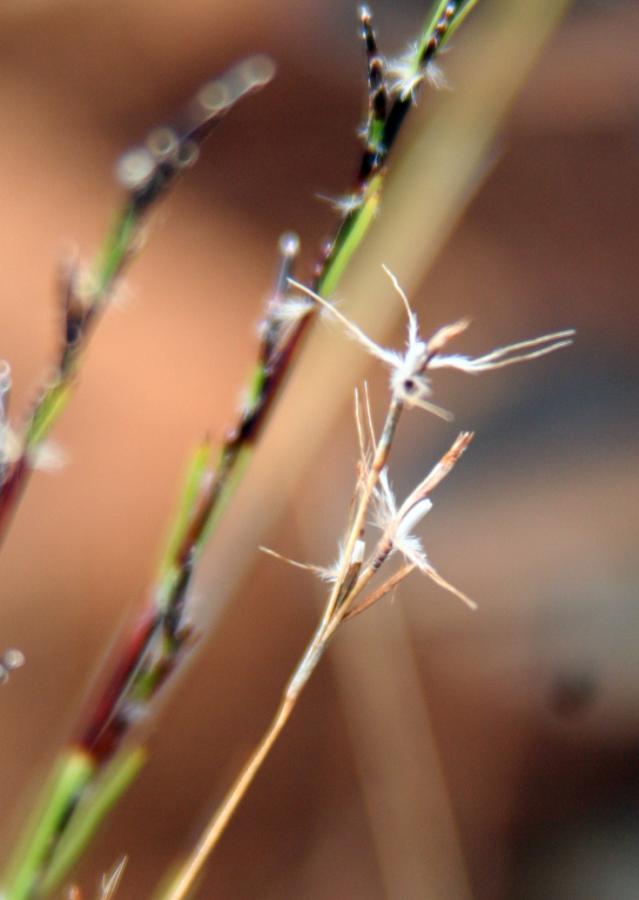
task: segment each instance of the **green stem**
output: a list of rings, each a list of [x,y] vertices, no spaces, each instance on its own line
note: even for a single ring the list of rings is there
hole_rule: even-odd
[[[356,251],[362,243],[378,211],[381,197],[382,175],[378,174],[372,179],[367,188],[364,202],[358,209],[354,211],[341,228],[335,241],[334,248],[317,281],[317,292],[323,296],[331,294],[336,288],[338,283]]]
[[[280,389],[294,352],[315,313],[311,313],[292,330],[285,346],[276,352],[274,359],[261,360],[253,372],[249,383],[248,402],[236,426],[221,449],[219,469],[212,473],[205,458],[197,453],[175,517],[175,522],[152,595],[152,603],[157,605],[159,597],[163,611],[168,613],[176,605],[182,603],[194,561],[222,515],[250,459],[255,440]],[[367,235],[378,211],[388,155],[411,102],[397,98],[394,107],[396,115],[382,131],[383,150],[364,180],[358,182],[361,202],[338,226],[329,252],[315,280],[316,290],[324,296],[332,293]],[[100,821],[120,795],[114,790],[109,803],[96,803],[92,810],[88,827],[81,825],[75,830],[83,839],[67,838],[54,830],[49,832],[49,839],[59,839],[59,850],[52,856],[51,869],[44,872],[43,885],[59,877],[59,870],[68,868],[82,851]],[[119,270],[118,259],[124,257],[135,230],[135,224],[126,213],[110,234],[110,245],[99,259],[97,282],[103,290]],[[43,415],[38,437],[46,433],[56,417],[56,413]],[[286,710],[276,726],[276,731],[283,725],[290,712],[285,701]],[[9,900],[23,900],[20,896],[9,895]],[[154,688],[146,699],[150,702],[155,692]],[[112,698],[117,705],[122,700],[120,696]],[[131,780],[138,771],[132,766]],[[32,863],[30,870],[32,879],[35,870]],[[422,43],[428,36],[428,29],[422,37]],[[165,670],[157,685],[167,676]],[[91,772],[83,788],[91,781]],[[130,684],[125,681],[125,690],[129,690]]]
[[[39,897],[45,897],[58,887],[75,862],[80,857],[109,811],[119,800],[138,774],[146,761],[147,751],[142,747],[135,747],[124,752],[109,765],[93,788],[80,802],[75,810],[69,826],[56,848],[46,869],[46,873],[38,887]],[[13,900],[9,894],[7,900]]]
[[[64,823],[76,801],[93,776],[94,764],[90,756],[83,751],[71,747],[66,753],[56,768],[40,803],[36,808],[27,826],[9,867],[1,893],[4,900],[28,900],[33,897],[43,863],[49,853],[55,837],[64,827]]]

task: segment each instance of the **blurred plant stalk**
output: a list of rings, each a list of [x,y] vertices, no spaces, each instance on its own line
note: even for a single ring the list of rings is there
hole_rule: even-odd
[[[378,337],[392,329],[396,313],[369,301],[375,290],[379,258],[400,260],[400,271],[409,271],[411,282],[419,279],[449,233],[474,186],[498,124],[550,34],[557,25],[570,3],[541,3],[533,9],[522,1],[497,4],[489,21],[483,21],[483,33],[461,63],[456,80],[464,86],[463,99],[455,104],[447,98],[399,161],[389,192],[397,217],[385,216],[374,229],[365,253],[355,265],[348,284],[355,282],[360,299],[359,312]],[[333,632],[330,628],[333,595],[311,642],[283,694],[280,706],[260,742],[215,812],[192,852],[167,880],[168,886],[157,895],[163,900],[184,900],[196,888],[207,860],[253,780],[285,726],[299,698],[300,690],[324,653]],[[425,844],[416,834],[406,836],[412,849],[410,871],[418,877],[409,883],[400,871],[404,860],[390,848],[403,842],[371,822],[388,897],[454,896],[471,896],[440,766],[426,776],[432,783],[442,818],[429,824],[438,835],[433,841],[441,849],[443,835],[446,859],[453,862],[452,869],[442,862],[430,868],[424,861],[432,857],[427,851],[418,866],[415,861]],[[304,404],[291,397],[286,414],[286,437],[303,429],[309,444],[316,446],[341,412],[334,396],[347,397],[346,381],[352,379],[358,363],[349,361],[339,366],[320,358],[321,347],[311,360],[305,360],[294,387],[303,384]],[[283,475],[279,453],[270,442],[268,458],[254,478],[265,485],[277,483],[277,493],[269,493],[265,506],[271,519],[285,505],[305,469],[313,469],[317,461],[306,458]],[[411,696],[410,707],[422,721],[408,731],[420,739],[423,745],[410,758],[438,759],[415,668],[404,664],[402,686]],[[401,719],[401,708],[390,710],[384,702],[371,728],[357,733],[356,760],[363,744],[374,743],[392,719]],[[387,657],[411,659],[413,654],[404,629],[393,630],[401,645],[383,649]],[[415,794],[408,797],[405,784],[398,797],[409,824],[421,818],[414,810]],[[314,372],[314,384],[322,387],[311,402],[320,415],[309,421],[304,412],[309,403],[308,372]],[[365,708],[374,710],[377,698],[370,697],[372,684],[357,684],[358,696],[366,695]],[[347,653],[343,653],[338,673],[345,686],[349,682]],[[383,771],[390,768],[391,752],[380,762],[381,748],[375,759]],[[262,519],[248,538],[247,545],[265,527]],[[489,44],[492,52],[487,62],[485,49]],[[411,786],[420,780],[419,776],[409,778]],[[386,691],[395,700],[398,692]],[[419,233],[419,242],[410,239]]]
[[[394,538],[384,533],[372,551],[367,551],[364,537],[369,510],[376,503],[382,474],[386,467],[404,405],[396,396],[391,396],[379,441],[371,430],[364,438],[364,427],[360,425],[361,444],[356,483],[343,550],[317,627],[285,687],[273,718],[256,747],[216,810],[193,850],[170,880],[169,887],[158,895],[158,900],[185,900],[197,883],[212,852],[293,712],[305,687],[323,656],[339,626],[385,596],[416,568],[416,564],[407,564],[364,599],[356,602],[391,555]],[[455,464],[470,442],[472,435],[462,434],[429,476],[432,482],[419,494],[422,501]],[[431,476],[439,467],[440,473],[437,478]],[[359,424],[359,403],[357,412]]]
[[[411,289],[419,283],[453,229],[468,200],[480,185],[499,125],[545,45],[571,5],[569,0],[541,0],[533,5],[524,0],[499,0],[487,6],[461,51],[449,63],[454,93],[443,95],[396,160],[384,197],[384,213],[374,224],[364,250],[349,268],[343,292],[348,292],[349,310],[370,336],[380,340],[394,331],[402,314],[399,305],[370,302],[379,291],[381,259],[389,262]],[[358,768],[386,893],[389,900],[415,900],[422,897],[468,897],[472,895],[418,673],[404,619],[389,632],[375,628],[374,620],[343,635],[328,655],[334,664],[354,746],[353,755]],[[244,493],[215,549],[209,570],[226,559],[226,598],[240,591],[247,574],[245,560],[270,522],[282,513],[309,472],[317,469],[318,459],[289,453],[291,434],[303,434],[306,445],[320,448],[349,402],[352,384],[364,376],[368,359],[352,351],[336,359],[330,352],[331,338],[314,334],[289,386],[285,408],[278,412],[260,458],[248,476]],[[407,734],[404,757],[425,762],[422,771],[396,765],[381,735]],[[385,795],[394,797],[392,818],[377,816],[373,787],[365,778],[372,765]],[[386,691],[376,692],[377,679],[367,677],[368,665],[353,666],[353,655],[360,659],[389,660],[383,668]],[[424,821],[424,805],[436,811],[418,831],[411,827]],[[352,714],[355,704],[369,715]],[[318,544],[309,531],[308,547]],[[209,843],[220,837],[211,831]],[[199,848],[203,854],[205,847],[203,834]]]
[[[214,465],[209,444],[203,444],[195,454],[157,582],[152,591],[150,604],[119,660],[112,663],[110,680],[98,703],[92,709],[79,738],[66,750],[38,818],[38,826],[32,824],[14,857],[4,894],[10,900],[43,896],[55,888],[84,849],[105,815],[136,775],[146,758],[143,745],[122,745],[135,718],[130,711],[147,707],[168,675],[172,674],[188,634],[184,629],[183,614],[187,592],[200,551],[235,488],[251,450],[288,370],[293,354],[315,313],[312,309],[285,336],[274,357],[265,355],[264,341],[240,421],[231,429]],[[471,133],[479,114],[469,104],[447,121],[441,110],[425,127],[422,140],[434,147],[456,148],[457,167],[451,164],[430,173],[428,186],[438,185],[428,200],[428,219],[423,235],[406,250],[413,255],[424,239],[430,258],[468,195],[476,165],[513,90],[513,60],[509,57],[509,77],[502,83],[489,85],[501,99],[483,106],[478,138]],[[373,106],[373,53],[369,53],[369,81],[371,85],[371,108],[367,125],[367,144],[353,195],[312,283],[323,296],[333,291],[376,217],[388,154],[413,98],[397,96],[386,147],[381,136],[379,109]],[[419,166],[433,162],[421,152],[415,157],[410,148],[402,165],[412,196],[404,196],[408,209],[394,212],[405,225],[414,215],[419,195],[422,218],[424,178]],[[429,19],[417,52],[429,62],[445,40],[427,44],[444,15],[457,27],[475,2],[463,4],[437,4]],[[294,457],[275,505],[273,513],[300,471]],[[332,413],[322,409],[312,428],[324,427],[338,408],[333,402]],[[391,321],[395,314],[373,307],[368,293],[367,305],[374,316]],[[391,234],[383,254],[374,249],[378,260],[398,243]],[[248,535],[261,524],[261,514],[248,521]],[[384,217],[373,231],[373,247],[377,247]],[[354,375],[349,363],[340,377],[351,382]],[[304,402],[307,407],[312,390],[307,382]],[[550,24],[558,18],[545,9],[546,19]],[[440,151],[434,154],[436,165],[441,165]],[[472,70],[472,84],[482,82]],[[443,30],[444,40],[455,29]],[[446,103],[456,107],[454,95]],[[497,55],[491,43],[491,60]],[[534,45],[534,31],[528,35]],[[398,235],[405,233],[394,225]]]
[[[24,423],[16,458],[2,468],[0,483],[0,543],[6,532],[45,440],[70,398],[87,343],[113,295],[126,266],[139,249],[142,224],[184,170],[195,162],[202,143],[238,100],[267,84],[275,69],[269,58],[257,56],[245,59],[219,78],[204,85],[185,110],[176,126],[153,129],[144,145],[126,152],[118,163],[117,176],[126,193],[125,201],[93,265],[83,269],[74,258],[65,265],[60,277],[61,338],[52,375],[46,379]],[[129,715],[156,692],[171,668],[168,664],[143,665],[158,630],[158,613],[151,619],[140,622],[106,692],[98,704],[85,733],[73,741],[60,760],[19,845],[5,879],[4,897],[17,899],[46,894],[79,853],[81,847],[140,768],[146,756],[143,747],[125,749],[115,765],[108,765],[119,743],[120,730],[107,728],[119,701],[130,703]],[[175,660],[185,636],[178,633],[177,622],[175,632],[163,634],[167,659]],[[1,436],[10,434],[6,421],[8,402],[3,396]],[[82,829],[75,829],[77,811],[81,809]],[[44,876],[44,859],[52,862]],[[90,803],[84,803],[90,785]]]
[[[8,368],[3,378],[9,380],[0,394],[0,545],[3,540],[33,469],[39,466],[46,439],[70,399],[86,347],[101,317],[113,298],[125,269],[141,247],[141,229],[150,212],[174,184],[182,172],[196,161],[201,146],[214,127],[242,97],[262,87],[272,78],[274,67],[269,58],[256,56],[241,62],[218,79],[205,84],[180,115],[180,120],[175,126],[155,128],[148,136],[145,144],[125,153],[118,162],[116,175],[127,195],[100,250],[91,266],[82,266],[75,257],[67,258],[59,271],[59,341],[51,372],[47,374],[19,432],[15,434],[8,424],[10,376]]]
[[[106,687],[88,712],[87,721],[64,755],[46,795],[37,826],[29,826],[12,865],[5,890],[8,900],[45,896],[56,887],[85,848],[103,818],[138,772],[146,755],[143,747],[121,748],[133,724],[148,707],[163,684],[172,675],[192,635],[185,614],[188,591],[199,554],[233,492],[291,364],[296,349],[317,312],[312,303],[292,322],[265,320],[255,369],[250,378],[246,400],[237,423],[230,429],[214,464],[208,441],[201,445],[194,455],[151,600],[119,658],[112,661]],[[386,85],[367,7],[360,12],[367,57],[369,88],[369,106],[365,132],[365,146],[352,195],[340,206],[341,216],[334,237],[325,247],[312,284],[323,296],[334,289],[376,217],[389,155],[414,100],[414,92],[427,75],[435,57],[478,1],[436,3],[426,21],[419,43],[404,63],[404,77],[391,92]],[[275,293],[291,267],[295,249],[285,242],[281,271]],[[146,183],[136,184],[135,188],[146,199]]]
[[[387,900],[421,900],[425,897],[467,900],[473,895],[428,707],[428,697],[417,666],[408,613],[400,601],[390,616],[365,618],[341,635],[327,656],[332,665],[353,748],[352,752]],[[381,258],[392,264],[408,285],[417,285],[453,227],[492,145],[495,131],[541,52],[571,5],[570,0],[497,0],[485,6],[462,50],[448,63],[455,96],[442,98],[430,128],[419,132],[398,161],[384,201],[388,219],[380,219],[349,282],[358,294],[373,290],[376,264]],[[400,208],[407,232],[402,235],[388,227]],[[307,547],[318,544],[312,530],[318,523],[308,520]],[[406,236],[420,234],[420,253]],[[388,735],[396,736],[391,749]],[[437,171],[445,173],[438,184]]]
[[[375,300],[387,286],[379,265],[384,261],[399,277],[409,295],[414,292],[446,242],[487,171],[497,130],[536,59],[571,4],[571,0],[540,0],[532,5],[524,0],[494,0],[483,8],[459,52],[447,54],[445,67],[455,90],[420,100],[421,113],[395,161],[384,191],[383,213],[373,223],[362,251],[351,261],[339,291],[348,297],[348,313],[374,341],[383,342],[396,331],[403,312],[397,303]],[[290,375],[285,399],[263,437],[261,452],[243,479],[242,494],[228,511],[225,522],[202,565],[197,587],[204,593],[217,568],[224,563],[225,592],[217,591],[219,615],[226,601],[240,588],[247,571],[246,560],[268,525],[284,510],[316,460],[306,454],[290,454],[291,434],[302,434],[307,447],[321,447],[350,403],[352,386],[364,379],[370,362],[364,354],[336,352],[333,340],[321,330],[309,336],[304,353]]]

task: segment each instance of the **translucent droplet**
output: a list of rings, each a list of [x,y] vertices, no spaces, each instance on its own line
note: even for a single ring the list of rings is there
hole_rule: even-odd
[[[168,127],[160,127],[153,130],[148,136],[146,142],[146,146],[156,160],[163,161],[175,157],[179,148],[179,144],[177,136],[173,129]]]
[[[3,664],[7,669],[12,670],[19,668],[26,662],[24,654],[18,648],[9,648],[4,652],[2,659]]]
[[[201,111],[207,118],[225,109],[231,101],[231,97],[226,83],[220,80],[214,80],[205,84],[199,91],[196,96],[196,101]]]
[[[150,150],[144,147],[140,147],[131,150],[122,155],[116,165],[116,178],[123,188],[129,191],[140,190],[148,184],[154,174],[156,166],[156,160]]]
[[[293,232],[287,232],[282,234],[279,240],[279,250],[281,255],[289,257],[296,256],[299,251],[300,243],[298,235]]]
[[[244,85],[244,90],[248,89],[258,87],[266,84],[272,80],[276,69],[274,61],[266,55],[255,55],[240,62],[232,71],[236,76]]]
[[[188,141],[180,145],[177,158],[177,162],[180,168],[188,168],[194,165],[199,156],[199,147],[195,141]]]
[[[6,650],[4,654],[0,658],[0,683],[5,683],[9,678],[12,671],[22,666],[25,662],[25,656],[19,649],[11,648]]]
[[[231,102],[235,102],[246,93],[267,83],[271,80],[275,70],[274,64],[268,56],[254,56],[241,61],[229,70],[224,77],[224,81],[231,96]]]

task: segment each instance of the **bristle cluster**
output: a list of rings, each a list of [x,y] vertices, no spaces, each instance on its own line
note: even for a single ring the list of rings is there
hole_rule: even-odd
[[[291,285],[310,298],[339,322],[349,336],[355,340],[390,369],[390,385],[394,398],[409,406],[419,407],[449,421],[452,414],[431,402],[432,387],[428,372],[437,369],[449,368],[472,374],[484,372],[521,362],[532,360],[571,345],[575,332],[571,329],[515,343],[475,358],[462,355],[445,355],[440,353],[448,343],[468,328],[469,321],[465,319],[440,328],[428,341],[420,337],[417,318],[396,278],[387,268],[383,267],[400,297],[405,308],[407,319],[407,339],[404,353],[377,344],[332,304],[307,287],[291,279]]]
[[[405,350],[401,352],[378,345],[335,306],[310,288],[289,277],[289,286],[315,304],[342,325],[347,334],[390,369],[390,404],[386,423],[380,438],[376,439],[367,392],[364,412],[357,391],[355,397],[355,417],[359,449],[354,506],[360,512],[353,514],[336,564],[328,569],[313,565],[294,563],[333,583],[335,587],[334,600],[328,607],[335,615],[344,607],[346,617],[352,617],[389,592],[401,580],[396,573],[364,599],[353,605],[353,601],[371,577],[375,576],[396,553],[404,558],[401,579],[417,568],[436,583],[458,597],[471,609],[477,608],[473,601],[443,578],[431,564],[414,529],[432,508],[431,493],[455,466],[473,438],[471,432],[461,432],[451,447],[400,505],[396,502],[385,463],[393,437],[397,418],[404,407],[416,406],[448,419],[450,414],[431,402],[432,387],[427,373],[434,369],[450,368],[469,373],[478,373],[537,358],[569,345],[574,335],[573,329],[515,343],[476,357],[442,354],[445,347],[468,328],[468,320],[461,320],[438,329],[429,340],[421,339],[418,321],[406,295],[393,273],[384,266],[384,270],[401,300],[407,318],[407,336]],[[363,516],[372,502],[372,523],[383,533],[373,551],[354,568],[352,556],[349,560],[357,539],[361,554],[365,552]]]
[[[462,0],[437,5],[433,20],[428,26],[421,40],[411,45],[408,52],[394,63],[387,64],[379,50],[370,8],[366,5],[359,6],[360,32],[365,52],[368,94],[366,119],[357,131],[365,145],[353,188],[350,192],[336,199],[326,197],[339,216],[340,225],[334,237],[326,243],[314,269],[314,285],[321,291],[326,273],[344,248],[354,223],[362,214],[373,218],[379,206],[381,182],[390,154],[407,113],[416,100],[417,90],[424,81],[437,90],[446,86],[446,80],[435,59],[449,35],[478,0]]]

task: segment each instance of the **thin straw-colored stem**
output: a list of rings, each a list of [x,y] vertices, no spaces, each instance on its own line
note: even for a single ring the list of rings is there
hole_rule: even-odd
[[[125,647],[121,658],[115,660],[114,670],[96,716],[92,715],[81,740],[98,735],[100,742],[99,767],[115,752],[128,728],[128,722],[116,713],[123,707],[123,694],[130,684],[129,672],[136,671],[137,653],[147,653],[150,641],[155,640],[169,622],[170,656],[159,677],[153,677],[143,700],[147,704],[160,685],[176,669],[177,653],[183,642],[179,632],[185,599],[198,555],[232,495],[290,367],[294,355],[315,315],[311,313],[303,318],[291,331],[285,342],[272,353],[261,354],[250,378],[246,402],[237,421],[226,434],[215,469],[208,467],[182,535],[171,557],[164,560],[158,583],[151,592],[152,599],[140,629],[145,640],[137,632]],[[397,96],[374,144],[369,143],[360,164],[356,180],[357,206],[341,218],[327,252],[318,263],[313,284],[324,297],[332,292],[369,231],[378,210],[390,152],[413,102],[412,96]],[[465,4],[454,3],[454,10],[443,32],[431,14],[421,39],[431,35],[433,39],[427,48],[425,44],[416,57],[416,66],[425,65],[434,58],[450,25]],[[358,535],[363,526],[366,506],[360,504],[343,564],[347,572]],[[371,493],[375,475],[384,465],[384,435],[364,492]],[[328,624],[340,598],[335,592],[323,624]],[[157,597],[161,597],[163,621],[158,618]],[[90,739],[90,753],[96,753],[96,742]],[[49,847],[54,848],[59,835],[53,835]],[[73,806],[69,804],[69,819],[73,818]]]
[[[204,867],[208,858],[218,841],[291,715],[299,695],[292,697],[285,693],[272,721],[244,767],[217,809],[215,814],[198,843],[182,867],[175,881],[163,895],[164,900],[182,900],[187,897]]]
[[[277,710],[270,724],[233,784],[219,805],[200,839],[169,888],[162,896],[164,900],[181,900],[187,896],[224,831],[288,720],[305,686],[324,653],[351,600],[351,594],[344,596],[344,586],[348,581],[355,546],[363,531],[367,512],[380,472],[386,464],[403,406],[402,402],[394,398],[390,402],[382,432],[365,483],[358,500],[357,508],[349,527],[341,567],[317,628],[287,683]],[[356,588],[352,596],[360,592]],[[343,606],[338,605],[343,599]]]
[[[490,31],[497,30],[503,19],[507,25],[499,33],[499,46],[502,52],[493,55],[490,65],[481,63],[487,43],[482,41],[464,75],[480,74],[471,83],[477,86],[462,104],[460,114],[454,106],[452,117],[445,108],[428,139],[418,139],[408,154],[408,161],[396,185],[396,211],[409,209],[411,225],[406,231],[384,228],[384,220],[379,221],[381,228],[373,238],[375,249],[358,269],[359,282],[367,285],[359,294],[369,297],[377,275],[371,260],[392,259],[401,271],[410,271],[412,279],[422,275],[424,266],[431,262],[443,239],[448,235],[459,210],[478,181],[473,176],[494,134],[496,125],[530,63],[569,4],[569,0],[545,0],[538,9],[532,4],[503,0],[495,10]],[[386,846],[380,852],[384,873],[395,880],[386,882],[389,895],[401,897],[401,878],[393,878],[406,858],[405,852],[390,863],[386,862]],[[284,494],[279,480],[276,494],[266,492],[271,513],[285,494],[289,498],[294,486],[299,486],[300,470],[295,470],[295,477],[289,474]],[[387,674],[380,680],[386,685],[393,684],[392,697],[385,700],[385,709],[391,701],[398,710],[397,697],[402,697],[404,672],[391,681]],[[432,843],[420,836],[409,856],[417,855],[421,864],[428,856],[426,848],[441,850],[436,840]],[[429,732],[425,741],[431,754],[425,753],[428,762],[421,771],[431,776],[440,764],[434,757],[431,765],[433,747],[432,736]],[[428,235],[427,251],[417,254],[413,243],[406,240],[406,233]],[[335,383],[335,374],[326,365],[319,383],[321,392],[326,394],[326,383]],[[404,662],[410,658],[410,647],[406,635],[402,635],[399,659]],[[440,780],[428,781],[439,795],[438,805],[448,805]],[[406,759],[423,747],[413,735],[409,735]],[[507,60],[512,69],[512,58],[517,60],[512,79],[505,77],[503,61]],[[412,711],[421,712],[416,705],[419,686],[412,673],[413,702]],[[279,468],[284,445],[278,444],[272,454]],[[359,737],[364,746],[370,746],[375,734],[369,733]],[[375,697],[375,685],[366,692],[360,691],[360,696]],[[342,680],[349,684],[349,667],[346,661]],[[161,894],[162,900],[176,900],[180,895],[169,894]],[[352,373],[349,368],[348,379],[340,369],[339,376],[349,384]],[[241,577],[236,570],[234,581],[236,587]],[[518,49],[515,57],[508,56],[514,46]],[[420,165],[425,157],[430,161],[430,166]],[[432,204],[426,204],[423,197],[432,197]],[[416,724],[410,717],[401,724]],[[389,843],[389,839],[382,836],[379,844]],[[393,771],[393,760],[389,758],[385,760]],[[321,422],[325,432],[327,419],[325,415]],[[336,409],[331,397],[331,415]],[[304,386],[304,397],[308,398],[308,387]],[[420,803],[425,792],[420,791],[418,799]],[[322,361],[315,357],[312,362],[316,365]],[[286,447],[291,439],[286,431]],[[389,645],[398,638],[394,633]],[[459,77],[458,83],[470,80]],[[450,856],[446,855],[444,860],[449,864]],[[380,764],[379,753],[374,762]],[[411,823],[416,817],[411,815],[408,819]],[[246,539],[244,522],[242,536]],[[410,789],[414,791],[414,784],[411,780]],[[359,611],[355,605],[353,615]],[[416,179],[420,190],[415,189]],[[409,799],[415,805],[414,796]],[[391,882],[395,892],[390,891]]]
[[[387,462],[399,419],[403,410],[403,402],[393,397],[390,402],[382,431],[364,485],[359,494],[356,510],[349,525],[341,566],[317,627],[286,685],[277,710],[270,724],[229,790],[219,805],[195,847],[182,866],[169,888],[162,896],[162,900],[183,900],[192,888],[224,831],[287,722],[304,688],[319,662],[339,625],[343,620],[353,600],[364,586],[350,576],[355,572],[359,573],[360,563],[353,562],[355,548],[363,533],[368,510],[379,475]]]
[[[161,893],[159,900],[185,900],[203,870],[207,861],[289,719],[305,686],[324,653],[341,618],[339,614],[326,621],[330,597],[320,623],[285,687],[279,705],[273,718],[251,755],[219,805],[196,845],[179,869],[177,876],[173,879],[168,889]]]
[[[410,574],[415,570],[416,564],[411,562],[405,564],[377,589],[368,596],[357,606],[353,606],[351,601],[348,611],[343,615],[343,621],[347,621],[363,612],[369,608],[391,592]]]
[[[322,623],[327,624],[335,611],[341,588],[346,571],[351,562],[356,542],[361,537],[365,523],[366,513],[376,484],[380,473],[386,464],[397,425],[403,409],[403,402],[393,397],[389,406],[381,436],[376,448],[375,453],[369,472],[358,500],[357,506],[344,547],[341,569],[338,575],[333,589],[322,618]]]

